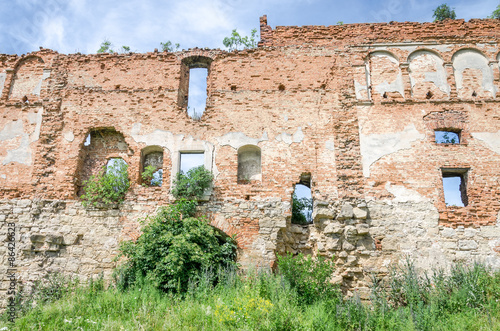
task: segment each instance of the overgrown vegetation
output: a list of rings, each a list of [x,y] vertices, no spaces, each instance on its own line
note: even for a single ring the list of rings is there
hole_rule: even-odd
[[[203,273],[206,279],[210,273],[210,282],[218,282],[221,270],[231,270],[236,268],[236,240],[226,235],[209,224],[208,220],[203,217],[194,218],[197,202],[181,199],[174,204],[163,208],[153,217],[145,220],[146,225],[142,230],[142,234],[136,242],[130,241],[124,242],[121,247],[121,252],[128,259],[115,273],[118,288],[126,289],[137,282],[146,281],[159,290],[167,292],[185,293],[190,282],[198,282]]]
[[[178,50],[180,46],[179,42],[174,44],[169,40],[164,43],[165,42],[160,42],[160,44],[162,51],[164,51],[173,52]]]
[[[112,162],[107,166],[104,166],[98,174],[92,176],[87,180],[83,182],[83,189],[84,193],[81,197],[82,203],[86,208],[90,206],[97,207],[102,206],[107,207],[121,203],[124,199],[124,197],[129,188],[130,184],[128,176],[128,165],[121,159],[116,159],[116,161]]]
[[[210,330],[498,330],[500,323],[500,272],[492,273],[484,265],[476,264],[470,266],[456,265],[447,273],[439,269],[429,275],[419,274],[409,259],[394,269],[385,280],[374,279],[370,303],[362,303],[356,293],[352,298],[342,299],[338,288],[325,281],[326,275],[332,266],[327,260],[315,261],[308,258],[287,256],[279,259],[277,273],[251,271],[241,276],[235,269],[219,272],[219,281],[214,283],[210,270],[189,281],[184,294],[166,293],[147,280],[136,282],[125,290],[112,286],[105,290],[102,281],[76,287],[65,286],[64,296],[57,295],[57,301],[36,306],[20,316],[13,325],[6,323],[5,314],[0,322],[0,328],[6,327],[10,330],[74,330],[78,329],[91,330],[182,330],[187,329]]]
[[[435,9],[433,14],[434,22],[441,21],[442,21],[446,19],[456,19],[456,14],[454,10],[450,8],[447,4],[442,4]]]
[[[202,198],[206,189],[210,188],[212,183],[213,177],[212,173],[204,168],[204,166],[200,166],[191,169],[185,174],[181,171],[178,172],[174,181],[175,188],[172,191],[172,193],[175,198],[197,199]]]
[[[230,37],[225,37],[223,40],[223,45],[230,51],[241,49],[246,49],[253,48],[257,47],[257,40],[259,37],[257,34],[257,29],[252,29],[250,37],[246,36],[241,36],[237,31],[237,29],[233,29]]]
[[[117,53],[129,53],[131,50],[129,46],[121,46],[121,48],[117,51],[113,50],[113,45],[110,41],[106,39],[101,43],[100,47],[97,52],[98,53],[112,53],[110,54]]]
[[[141,177],[143,181],[143,185],[148,186],[161,186],[162,184],[162,177],[163,173],[162,169],[158,170],[155,166],[149,165],[145,167],[143,172],[141,173]]]

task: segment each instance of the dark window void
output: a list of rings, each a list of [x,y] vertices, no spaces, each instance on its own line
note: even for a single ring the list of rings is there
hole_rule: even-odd
[[[210,71],[211,58],[199,56],[194,56],[183,59],[181,69],[181,76],[179,92],[179,106],[186,109],[188,116],[196,120],[200,120],[206,108],[208,91],[207,93],[207,82]]]
[[[436,130],[435,133],[435,142],[439,144],[459,144],[460,142],[460,131],[458,130]]]
[[[311,174],[303,174],[299,182],[295,185],[294,192],[292,196],[292,217],[291,222],[294,224],[299,224],[304,225],[312,223],[313,201],[311,191]]]
[[[146,148],[142,150],[142,161],[141,174],[142,184],[146,186],[162,186],[163,180],[163,151],[161,147],[156,146],[146,147]]]
[[[254,180],[262,180],[261,167],[261,151],[259,147],[252,145],[247,145],[239,148],[238,151],[238,181],[243,183],[248,182]]]
[[[446,206],[453,206],[464,207],[468,205],[467,186],[467,169],[442,169],[443,187],[445,202]]]
[[[201,166],[204,166],[204,153],[202,152],[181,152],[180,157],[180,171],[185,174],[191,169]]]

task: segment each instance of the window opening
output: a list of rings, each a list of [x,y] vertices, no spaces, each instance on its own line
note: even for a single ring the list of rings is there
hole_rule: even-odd
[[[295,185],[294,192],[292,196],[292,217],[291,222],[294,224],[299,224],[304,225],[311,224],[313,221],[312,217],[313,207],[313,201],[311,191],[311,174],[303,174],[299,182]]]
[[[238,149],[238,182],[245,183],[254,180],[262,180],[261,167],[261,151],[259,147],[251,145],[246,145]]]
[[[446,130],[448,131],[442,130],[436,130],[435,133],[435,142],[439,144],[459,144],[460,142],[460,131],[456,131]]]
[[[113,187],[116,192],[123,191],[124,186],[128,188],[129,183],[128,182],[128,174],[127,170],[129,165],[123,159],[119,158],[112,158],[107,161],[106,167],[106,174],[111,176],[113,182],[111,184]]]
[[[162,187],[163,177],[163,151],[153,151],[146,154],[143,158],[143,162],[142,167],[143,165],[141,176],[143,181],[143,185],[156,186]]]
[[[202,152],[189,152],[191,153],[184,152],[186,153],[181,152],[180,157],[180,171],[185,174],[191,169],[201,166],[204,166],[204,153]]]
[[[451,206],[464,207],[468,205],[468,200],[466,184],[467,180],[467,169],[442,169],[443,184],[443,188],[445,201],[446,206]]]
[[[188,101],[187,112],[189,116],[195,120],[200,120],[204,112],[206,107],[207,91],[207,84],[208,68],[190,68],[189,73],[189,84]]]

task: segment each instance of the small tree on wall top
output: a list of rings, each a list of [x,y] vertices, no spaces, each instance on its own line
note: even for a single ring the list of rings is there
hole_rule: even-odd
[[[447,4],[442,4],[435,9],[433,14],[434,22],[446,20],[444,19],[456,19],[456,14],[454,10],[450,8]]]

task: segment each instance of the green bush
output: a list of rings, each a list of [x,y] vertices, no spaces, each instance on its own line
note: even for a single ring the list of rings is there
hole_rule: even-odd
[[[162,180],[161,176],[163,175],[163,171],[160,169],[158,172],[157,168],[151,165],[147,165],[141,175],[141,177],[143,181],[143,186],[161,186],[162,184]]]
[[[334,270],[334,263],[319,255],[317,259],[313,259],[311,255],[304,257],[301,253],[295,257],[290,254],[283,256],[278,256],[278,266],[280,274],[284,277],[297,292],[300,303],[310,304],[323,298],[340,300],[341,296],[340,291],[336,285],[330,283],[330,278]]]
[[[121,159],[117,159],[117,161],[113,162],[108,166],[103,168],[97,175],[93,175],[83,183],[83,188],[84,194],[81,196],[82,202],[85,207],[92,206],[96,207],[102,205],[107,206],[123,202],[125,194],[129,188],[130,184],[128,176],[128,165]]]
[[[174,181],[174,189],[171,191],[175,198],[180,199],[178,198],[194,199],[202,197],[206,189],[210,188],[213,178],[213,174],[202,166],[190,169],[185,175],[181,170],[177,175]]]
[[[126,288],[138,281],[145,280],[151,283],[160,290],[170,292],[187,292],[189,281],[195,281],[204,270],[236,267],[236,244],[235,240],[209,224],[208,219],[193,217],[196,209],[196,202],[182,199],[175,204],[162,208],[154,217],[147,219],[148,224],[142,229],[143,233],[136,242],[129,241],[122,244],[120,253],[129,259],[116,273],[116,280],[120,288]],[[213,282],[218,281],[215,272]]]

